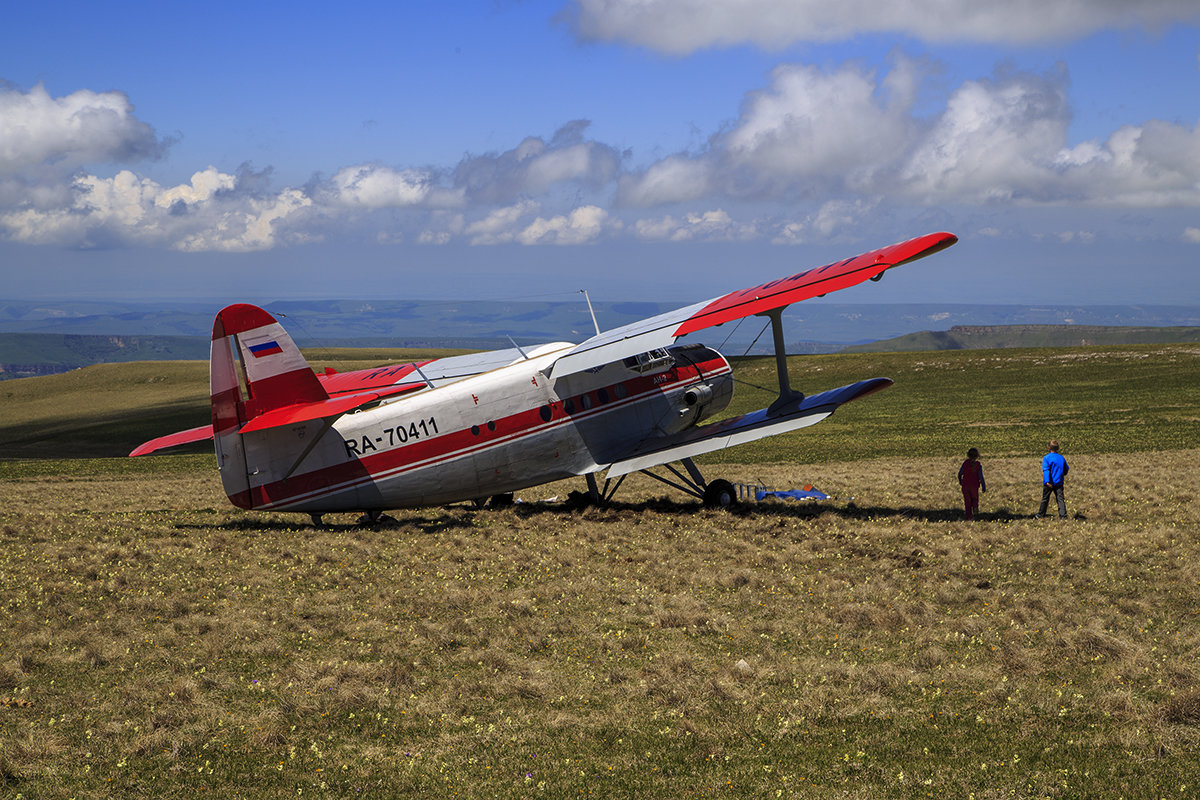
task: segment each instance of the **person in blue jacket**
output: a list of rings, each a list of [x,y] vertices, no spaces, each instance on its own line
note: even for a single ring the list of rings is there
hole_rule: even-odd
[[[1060,520],[1067,517],[1064,489],[1065,478],[1069,471],[1069,467],[1064,457],[1058,452],[1060,446],[1058,440],[1051,440],[1049,444],[1049,451],[1042,460],[1043,483],[1043,491],[1041,503],[1036,517],[1040,518],[1046,515],[1051,494],[1055,496]]]

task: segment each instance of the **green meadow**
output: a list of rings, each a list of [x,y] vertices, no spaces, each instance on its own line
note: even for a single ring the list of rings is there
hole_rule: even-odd
[[[703,464],[707,476],[786,489],[812,483],[833,496],[820,504],[761,502],[727,512],[711,511],[639,475],[607,506],[572,510],[554,502],[583,481],[531,489],[512,508],[479,510],[468,504],[394,513],[394,526],[359,528],[351,515],[330,515],[319,530],[300,515],[246,513],[227,505],[209,453],[119,458],[147,438],[206,421],[207,375],[199,362],[114,365],[0,384],[0,633],[0,795],[15,797],[513,797],[1184,798],[1200,796],[1200,444],[1200,347],[1184,344],[793,357],[792,383],[813,392],[880,374],[896,379],[895,387],[852,404],[813,428],[718,454]],[[1067,521],[1031,518],[1040,498],[1040,456],[1053,436],[1070,462]],[[955,474],[968,446],[980,448],[988,485],[978,521],[964,522]],[[772,397],[773,363],[756,358],[739,364],[736,409],[759,408]],[[375,352],[358,361],[343,353],[335,367],[417,357]]]

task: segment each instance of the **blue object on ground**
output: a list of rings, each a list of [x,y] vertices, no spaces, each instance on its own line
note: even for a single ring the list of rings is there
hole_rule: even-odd
[[[760,490],[756,492],[756,500],[762,500],[768,497],[773,497],[781,499],[812,500],[824,500],[829,498],[829,495],[815,489],[788,490],[780,491],[770,491]]]

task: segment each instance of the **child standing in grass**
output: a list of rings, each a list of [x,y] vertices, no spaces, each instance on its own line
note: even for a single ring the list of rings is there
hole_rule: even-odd
[[[979,492],[986,492],[986,485],[981,464],[978,460],[979,452],[974,446],[967,451],[967,460],[963,462],[958,472],[958,480],[962,490],[967,520],[972,520],[978,512]]]

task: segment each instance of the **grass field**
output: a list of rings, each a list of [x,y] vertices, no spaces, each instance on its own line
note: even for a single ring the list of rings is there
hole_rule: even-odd
[[[16,797],[231,796],[1175,798],[1200,796],[1200,481],[1200,353],[1194,346],[1148,347],[813,357],[794,361],[795,383],[814,390],[881,373],[897,379],[896,388],[849,406],[813,429],[728,453],[708,473],[783,487],[812,482],[835,497],[815,506],[763,503],[735,513],[706,512],[639,475],[611,507],[572,511],[537,501],[485,512],[466,505],[399,513],[392,529],[358,529],[348,515],[317,531],[296,515],[250,514],[227,506],[209,456],[71,460],[41,429],[33,389],[7,415],[0,442],[41,443],[43,459],[0,461],[0,792]],[[1038,458],[1049,435],[1061,438],[1070,464],[1068,522],[1030,519],[1040,495]],[[981,447],[989,487],[978,523],[963,522],[954,474],[968,445]],[[96,448],[125,446],[109,410],[99,429],[78,421],[73,429]],[[741,377],[770,387],[768,365],[752,362]],[[580,487],[565,484],[523,493],[529,502]],[[739,402],[752,405],[755,391],[743,385]],[[65,411],[55,430],[72,430]]]

